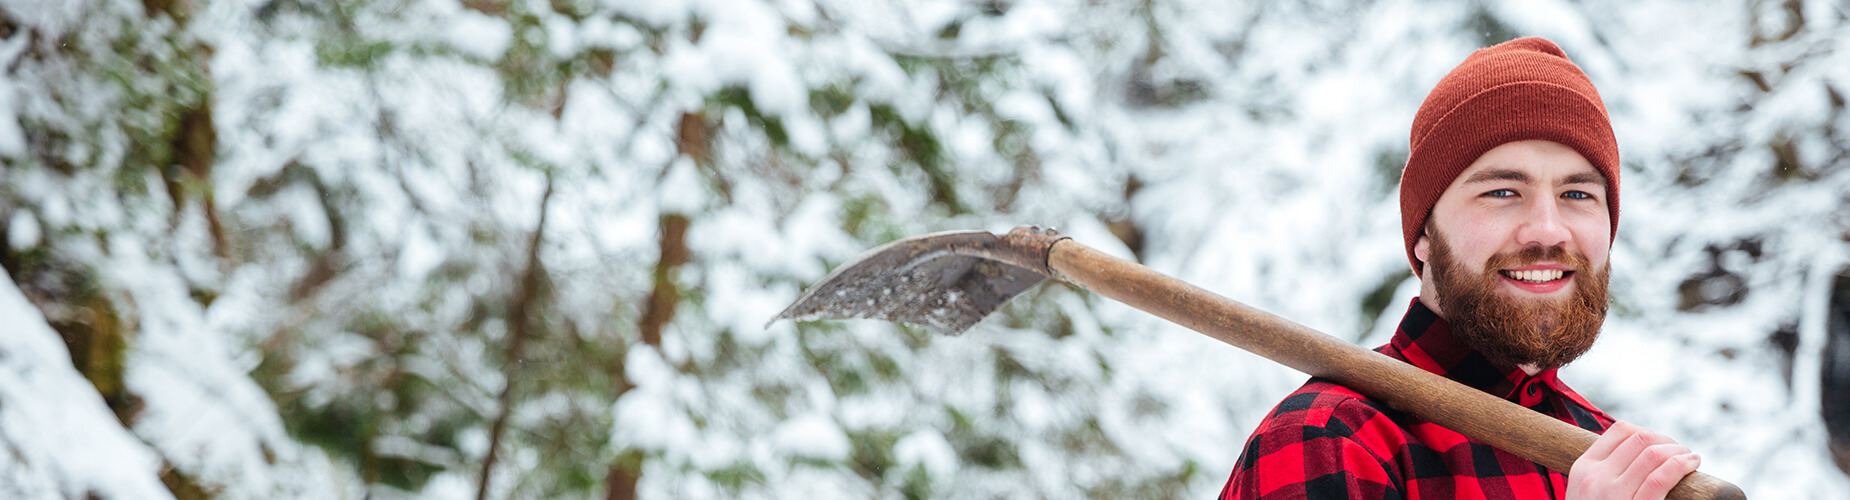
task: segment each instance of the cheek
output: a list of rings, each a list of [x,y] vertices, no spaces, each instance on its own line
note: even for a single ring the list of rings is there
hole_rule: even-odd
[[[1598,269],[1607,263],[1610,256],[1610,246],[1604,241],[1608,238],[1600,238],[1601,242],[1581,244],[1579,249],[1588,260],[1592,269]]]
[[[1458,220],[1446,233],[1453,258],[1458,264],[1473,272],[1482,273],[1488,260],[1497,253],[1507,250],[1503,245],[1508,239],[1508,232],[1493,220],[1465,217]]]
[[[1610,226],[1603,220],[1582,225],[1575,230],[1575,239],[1579,251],[1587,258],[1594,269],[1598,269],[1608,261],[1612,244]]]

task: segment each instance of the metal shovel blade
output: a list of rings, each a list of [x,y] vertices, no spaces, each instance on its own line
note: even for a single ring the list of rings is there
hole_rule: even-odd
[[[894,241],[867,252],[839,267],[772,320],[876,319],[918,326],[938,334],[959,335],[1017,295],[1045,280],[1046,248],[1060,237],[1038,230],[1019,229],[1003,237],[980,231],[938,233]],[[1017,233],[1034,240],[1033,245],[1021,245]],[[1039,247],[1039,266],[1034,266],[1035,248]]]

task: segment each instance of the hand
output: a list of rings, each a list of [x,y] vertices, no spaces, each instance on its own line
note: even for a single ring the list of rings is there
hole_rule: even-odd
[[[1569,473],[1567,498],[1579,500],[1607,499],[1630,500],[1659,500],[1686,475],[1696,470],[1701,461],[1699,456],[1670,438],[1624,421],[1619,421],[1612,426],[1573,464]]]

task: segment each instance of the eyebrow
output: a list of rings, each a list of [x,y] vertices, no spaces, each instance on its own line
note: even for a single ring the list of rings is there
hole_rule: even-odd
[[[1526,184],[1532,182],[1532,178],[1526,173],[1518,170],[1498,168],[1488,168],[1475,173],[1466,179],[1465,184],[1494,181],[1512,181]],[[1593,184],[1603,187],[1608,187],[1605,177],[1595,172],[1584,172],[1566,176],[1559,185],[1582,184]]]
[[[1527,184],[1532,180],[1526,173],[1516,170],[1492,168],[1479,171],[1465,180],[1465,184],[1493,181],[1513,181]]]
[[[1571,175],[1565,178],[1562,183],[1563,185],[1574,184],[1595,184],[1601,187],[1607,187],[1607,182],[1603,175],[1596,173],[1583,172]]]

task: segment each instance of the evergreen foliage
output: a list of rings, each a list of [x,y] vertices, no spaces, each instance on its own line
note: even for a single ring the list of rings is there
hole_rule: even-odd
[[[1217,492],[1252,425],[1303,377],[1061,284],[1030,291],[962,338],[870,322],[763,323],[802,290],[868,247],[927,232],[1045,224],[1240,300],[1369,346],[1383,341],[1411,295],[1394,209],[1407,125],[1425,90],[1472,48],[1530,34],[1559,41],[1606,93],[1625,156],[1625,212],[1614,256],[1615,315],[1596,354],[1569,371],[1577,387],[1612,412],[1683,439],[1705,455],[1705,469],[1762,496],[1826,496],[1850,489],[1840,420],[1846,378],[1823,358],[1850,253],[1850,14],[1833,2],[1535,2],[915,2],[703,0],[31,0],[0,2],[0,264],[66,344],[74,366],[125,428],[162,459],[160,480],[176,498],[385,497],[570,498],[1033,497],[1172,498]],[[40,477],[29,464],[0,474],[0,482]],[[68,497],[108,485],[65,486]]]

